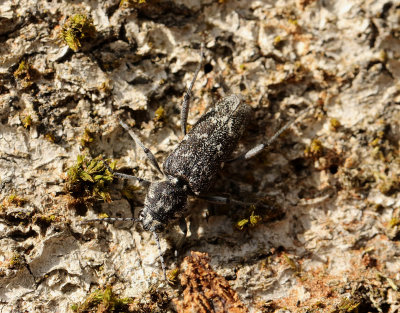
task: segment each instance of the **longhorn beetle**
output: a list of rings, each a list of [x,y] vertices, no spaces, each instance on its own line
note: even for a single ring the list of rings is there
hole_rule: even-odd
[[[183,98],[181,114],[181,127],[184,137],[177,147],[166,159],[162,171],[151,151],[145,147],[133,131],[124,123],[120,121],[120,125],[128,132],[137,145],[141,147],[151,163],[164,178],[163,180],[151,182],[135,176],[115,172],[104,162],[108,169],[114,176],[126,179],[135,179],[142,185],[148,188],[143,210],[139,213],[139,218],[107,218],[86,220],[82,223],[97,221],[113,222],[118,221],[132,221],[141,223],[144,229],[150,231],[154,234],[157,244],[162,268],[165,280],[167,280],[164,260],[162,254],[158,234],[166,226],[183,214],[187,207],[187,200],[189,196],[201,198],[211,202],[222,204],[247,204],[227,197],[210,196],[206,194],[218,172],[224,165],[224,163],[250,159],[270,145],[281,134],[306,113],[309,109],[305,110],[298,118],[288,123],[283,127],[271,138],[265,143],[257,145],[238,157],[231,159],[231,155],[244,131],[250,114],[251,109],[239,96],[234,94],[221,99],[206,113],[196,122],[190,131],[186,134],[190,98],[192,89],[202,65],[204,54],[204,47],[202,43],[200,53],[201,57],[193,78]],[[186,233],[186,224],[181,223],[182,230]]]

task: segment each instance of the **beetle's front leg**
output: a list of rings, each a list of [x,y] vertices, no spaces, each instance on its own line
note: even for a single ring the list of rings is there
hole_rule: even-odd
[[[140,146],[145,153],[147,158],[157,171],[163,175],[165,175],[164,174],[159,165],[155,157],[151,151],[146,147],[144,145],[140,140],[138,136],[123,122],[119,120],[119,124],[126,130],[127,130],[132,139],[133,139],[138,146]]]
[[[132,175],[130,175],[122,173],[115,172],[105,161],[104,163],[105,167],[116,177],[124,179],[137,180],[142,186],[147,187],[151,184],[151,182],[145,179]]]

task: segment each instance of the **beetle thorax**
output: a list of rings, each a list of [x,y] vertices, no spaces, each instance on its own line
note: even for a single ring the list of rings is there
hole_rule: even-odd
[[[171,179],[158,182],[153,182],[149,187],[144,204],[144,208],[140,214],[139,218],[143,225],[144,229],[149,230],[154,230],[159,231],[172,220],[180,216],[186,210],[187,200],[187,192],[185,187],[180,184],[176,178]]]

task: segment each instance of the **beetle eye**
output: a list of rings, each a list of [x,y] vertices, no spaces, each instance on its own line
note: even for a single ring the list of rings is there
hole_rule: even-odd
[[[144,210],[141,210],[139,214],[139,219],[142,220],[144,219],[145,215]]]

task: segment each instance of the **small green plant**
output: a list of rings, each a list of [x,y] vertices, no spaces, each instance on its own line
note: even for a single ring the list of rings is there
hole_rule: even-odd
[[[160,122],[164,121],[166,114],[165,116],[165,111],[163,107],[161,105],[155,112],[154,121],[159,122]]]
[[[3,201],[0,205],[0,209],[5,209],[11,206],[18,207],[23,207],[28,201],[24,198],[20,197],[15,194],[11,194],[9,197],[4,200]]]
[[[336,132],[341,126],[341,125],[338,119],[334,118],[331,118],[330,121],[330,130]]]
[[[85,128],[84,132],[81,138],[80,143],[82,147],[86,147],[91,143],[93,142],[94,138],[94,133],[92,132],[87,128]]]
[[[25,258],[21,255],[18,253],[14,253],[10,260],[8,264],[8,267],[11,269],[18,269],[24,266],[25,262]]]
[[[146,2],[146,0],[121,0],[119,6],[122,7],[135,7],[139,5],[147,3]]]
[[[301,273],[301,266],[286,254],[283,254],[284,259],[285,261],[294,272],[298,275]]]
[[[337,309],[333,310],[332,313],[349,313],[353,312],[356,313],[358,312],[358,308],[361,303],[359,300],[354,299],[350,299],[346,297],[344,297],[339,304],[338,303]]]
[[[178,282],[179,268],[175,268],[168,272],[167,276],[168,280],[168,282],[172,285],[176,285]]]
[[[111,286],[107,286],[104,290],[97,290],[89,295],[85,301],[81,304],[75,304],[71,305],[72,311],[77,313],[92,312],[99,312],[103,313],[110,312],[131,312],[129,309],[129,304],[133,302],[133,298],[118,298],[113,292]]]
[[[23,121],[21,121],[25,129],[26,127],[26,129],[29,128],[32,124],[33,122],[32,117],[31,115],[27,115],[21,120]]]
[[[72,50],[76,52],[82,46],[82,42],[88,38],[94,38],[95,36],[96,30],[92,19],[82,14],[75,14],[67,20],[62,28],[61,33],[61,38]]]
[[[313,159],[317,159],[321,157],[324,153],[324,148],[321,141],[317,139],[314,139],[309,146],[307,146],[304,152],[305,156]]]
[[[244,230],[247,227],[255,227],[262,219],[263,218],[259,215],[255,215],[254,212],[254,208],[250,216],[247,218],[243,219],[239,221],[235,224],[235,227],[240,230]]]
[[[24,60],[22,60],[19,64],[18,68],[17,69],[14,73],[14,77],[18,80],[23,88],[27,88],[31,86],[32,85],[34,80],[39,76],[39,72],[35,69],[33,68],[31,64]]]
[[[108,184],[113,181],[113,175],[105,165],[103,160],[99,157],[93,159],[80,155],[77,158],[77,162],[67,170],[67,179],[66,188],[73,196],[78,197],[100,198],[107,202],[111,202],[111,197],[109,191],[107,190]],[[109,166],[113,171],[115,167],[115,162],[112,162]]]

